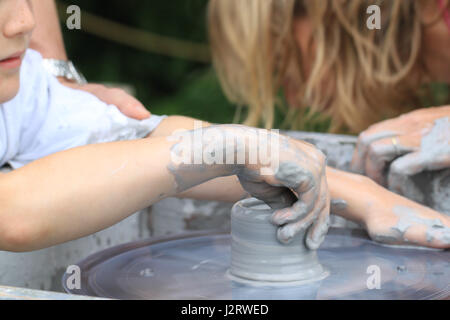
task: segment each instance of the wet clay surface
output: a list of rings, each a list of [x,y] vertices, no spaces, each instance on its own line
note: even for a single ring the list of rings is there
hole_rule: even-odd
[[[328,274],[319,262],[316,251],[308,249],[305,243],[305,231],[298,233],[289,244],[283,244],[277,238],[277,228],[271,222],[273,211],[261,201],[254,199],[247,199],[239,202],[232,208],[231,223],[231,259],[230,274],[239,279],[273,282],[306,281],[322,280]]]

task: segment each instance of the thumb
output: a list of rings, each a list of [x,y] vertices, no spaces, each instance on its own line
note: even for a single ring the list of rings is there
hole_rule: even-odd
[[[108,104],[114,105],[125,115],[131,118],[138,120],[142,120],[150,117],[151,113],[143,106],[141,102],[129,94],[125,91],[121,89],[115,88],[109,88],[102,85],[88,84],[79,89],[83,90],[88,91],[104,102]]]
[[[149,118],[151,114],[140,102],[135,99],[130,100],[130,102],[123,104],[117,103],[119,104],[115,104],[120,111],[125,115],[131,118],[133,118],[137,120],[141,120]],[[134,100],[136,101],[131,101]]]
[[[101,93],[98,97],[102,100],[110,104],[114,105],[125,115],[129,117],[137,120],[141,120],[149,118],[151,114],[143,105],[142,103],[132,96],[121,90],[111,89]]]

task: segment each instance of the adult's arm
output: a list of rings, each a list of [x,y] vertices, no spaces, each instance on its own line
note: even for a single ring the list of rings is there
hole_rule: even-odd
[[[378,183],[400,194],[406,194],[404,188],[410,184],[411,177],[424,171],[432,171],[450,168],[450,106],[420,109],[396,118],[383,121],[372,126],[360,134],[352,163],[352,171],[367,175]]]

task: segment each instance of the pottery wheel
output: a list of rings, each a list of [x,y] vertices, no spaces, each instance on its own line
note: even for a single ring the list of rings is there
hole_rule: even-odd
[[[136,242],[111,248],[93,255],[78,263],[82,278],[80,290],[69,290],[66,285],[66,274],[63,278],[63,285],[68,293],[119,299],[365,299],[450,299],[450,251],[395,248],[378,245],[367,238],[362,231],[348,229],[331,229],[318,252],[319,261],[331,274],[321,281],[299,285],[295,284],[273,285],[237,282],[228,275],[231,251],[231,238],[229,234],[216,233],[212,234],[201,233]]]

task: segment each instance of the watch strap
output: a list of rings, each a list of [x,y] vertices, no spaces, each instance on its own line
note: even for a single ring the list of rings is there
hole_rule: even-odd
[[[46,70],[51,74],[56,77],[62,77],[70,81],[75,82],[79,84],[85,84],[88,82],[83,75],[77,70],[72,61],[68,61],[53,59],[43,59],[43,65]]]

